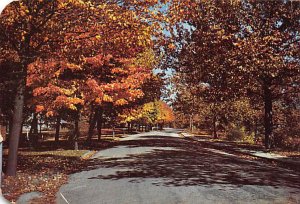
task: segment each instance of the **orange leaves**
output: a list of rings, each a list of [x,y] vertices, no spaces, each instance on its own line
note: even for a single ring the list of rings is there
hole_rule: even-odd
[[[156,106],[158,110],[157,121],[161,123],[167,122],[165,123],[172,122],[176,119],[175,118],[173,111],[169,106],[168,104],[162,101],[158,101]]]
[[[98,97],[93,101],[98,105],[101,105],[102,101],[102,99]]]
[[[78,106],[82,106],[84,104],[84,100],[78,96],[78,80],[75,79],[70,81],[68,80],[64,80],[64,77],[71,77],[73,73],[77,72],[77,71],[83,69],[79,65],[62,60],[58,59],[57,60],[53,59],[43,60],[39,59],[30,65],[28,70],[27,85],[33,89],[32,93],[36,100],[32,101],[37,104],[36,112],[46,111],[46,117],[51,117],[57,114],[58,111],[64,109],[77,110]],[[68,76],[65,74],[68,73]]]
[[[37,105],[36,108],[36,112],[38,112],[36,113],[41,112],[45,109],[43,105]]]
[[[121,68],[116,67],[118,68],[113,68],[112,70],[112,74],[127,74],[128,72],[128,71]]]
[[[177,47],[172,43],[168,45],[168,48],[171,50],[173,50]]]
[[[132,90],[128,90],[126,93],[128,94],[128,100],[133,101],[134,101],[135,98],[141,98],[144,94],[142,90],[138,89],[130,89]]]
[[[64,61],[59,65],[64,69],[69,69],[74,71],[75,70],[79,70],[82,68],[78,65],[73,63],[64,62]]]
[[[91,66],[96,68],[99,67],[103,66],[105,62],[105,60],[102,54],[99,54],[99,55],[92,57],[88,57],[84,59],[86,61],[84,62],[91,65]]]
[[[95,2],[89,1],[61,0],[53,2],[42,0],[30,4],[26,1],[20,3],[19,9],[26,18],[24,22],[20,19],[20,24],[25,23],[18,35],[25,42],[28,36],[32,31],[26,25],[44,25],[31,37],[31,43],[28,48],[42,58],[34,58],[32,63],[28,66],[27,84],[32,90],[33,96],[37,100],[32,100],[37,112],[47,112],[48,116],[56,115],[58,111],[67,109],[76,111],[84,105],[94,103],[98,105],[104,103],[110,103],[116,106],[122,106],[132,102],[144,96],[141,87],[150,76],[153,68],[159,63],[152,48],[154,36],[158,29],[153,25],[159,25],[158,20],[161,16],[158,11],[156,5],[160,2],[156,0],[138,1],[134,2],[130,1],[123,5],[116,2]],[[13,8],[8,11],[14,13]],[[4,24],[8,26],[14,24]],[[155,39],[159,38],[156,34]]]
[[[96,93],[98,96],[99,97],[101,98],[103,95],[104,90],[101,88],[95,79],[88,79],[86,83],[87,84],[89,89],[93,91],[92,92]]]
[[[33,95],[36,96],[49,96],[53,94],[59,94],[61,93],[61,89],[57,86],[54,85],[50,83],[47,85],[42,87],[38,87],[33,90]]]
[[[100,104],[103,102],[112,103],[117,106],[122,106],[134,101],[144,95],[141,90],[141,86],[150,75],[151,70],[148,68],[143,68],[135,64],[135,59],[131,58],[115,58],[111,55],[97,55],[97,56],[86,58],[84,66],[87,72],[86,74],[90,77],[85,84],[89,85],[85,89],[84,95],[86,96],[86,100],[93,103]],[[139,64],[141,65],[146,63],[140,61]],[[105,74],[104,77],[101,73]],[[89,68],[91,65],[92,69]]]
[[[83,105],[84,104],[84,100],[81,99],[76,97],[68,97],[63,95],[59,95],[61,96],[56,97],[54,101],[53,102],[54,107],[58,109],[64,108],[72,110],[77,110],[77,106],[79,105]]]
[[[53,117],[54,115],[54,111],[50,110],[51,111],[47,111],[46,116],[47,117]]]

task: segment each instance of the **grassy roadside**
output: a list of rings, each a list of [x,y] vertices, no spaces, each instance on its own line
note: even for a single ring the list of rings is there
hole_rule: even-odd
[[[253,144],[242,141],[230,141],[223,137],[222,136],[217,139],[215,139],[208,133],[203,131],[194,133],[192,133],[189,131],[183,131],[194,136],[195,137],[200,139],[201,138],[205,139],[213,143],[216,142],[221,142],[226,144],[226,143],[237,147],[242,148],[253,150],[257,150],[267,152],[276,154],[287,157],[292,157],[290,158],[296,157],[300,158],[300,151],[294,150],[289,150],[280,148],[276,148],[268,150],[266,150],[262,143],[257,144]]]
[[[99,150],[106,149],[116,144],[117,140],[113,139],[107,139],[100,142],[94,140],[88,148],[81,145],[81,150],[65,150],[62,146],[55,149],[53,143],[46,141],[41,143],[39,149],[35,150],[32,150],[28,148],[19,148],[17,177],[9,177],[4,175],[2,190],[4,197],[11,202],[14,203],[22,194],[32,192],[38,192],[42,193],[42,197],[33,200],[31,203],[55,203],[56,194],[61,186],[66,183],[70,174],[75,173],[84,169],[92,162],[88,159],[92,156]],[[3,157],[5,166],[8,151],[5,148]]]

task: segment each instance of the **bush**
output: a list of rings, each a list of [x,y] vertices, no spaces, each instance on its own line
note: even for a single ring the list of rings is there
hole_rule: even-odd
[[[244,136],[243,133],[239,128],[235,127],[231,129],[230,129],[227,134],[226,136],[228,140],[233,141],[241,140],[243,137]]]
[[[233,126],[235,127],[230,128],[226,136],[228,140],[233,141],[241,141],[249,143],[254,144],[254,133],[248,134],[247,133],[245,130],[245,127],[237,127]]]
[[[282,131],[280,132],[275,132],[274,135],[274,145],[277,147],[284,148],[284,149],[300,151],[300,137],[296,135],[291,136],[286,134],[289,131]]]
[[[255,144],[255,135],[253,131],[251,134],[245,134],[245,135],[242,139],[243,142],[246,142],[251,144]]]

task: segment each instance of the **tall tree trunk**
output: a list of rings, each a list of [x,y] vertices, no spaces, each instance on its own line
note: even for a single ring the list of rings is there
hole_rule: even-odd
[[[74,149],[77,150],[78,150],[78,140],[80,136],[79,123],[79,114],[78,112],[78,116],[75,121],[75,125],[74,138]]]
[[[193,112],[190,117],[190,129],[193,134],[194,124],[194,119]]]
[[[273,137],[273,122],[272,103],[272,95],[270,87],[266,82],[264,85],[264,110],[265,108],[264,119],[265,137],[265,148],[269,149],[270,147],[271,149],[271,144]]]
[[[39,121],[38,125],[39,123],[39,133],[41,136],[42,132],[42,124],[43,126],[41,115],[38,121]]]
[[[103,114],[103,109],[101,106],[98,111],[99,113],[97,120],[97,127],[98,141],[99,141],[101,140],[102,132]]]
[[[34,147],[36,147],[38,143],[38,122],[37,113],[34,113],[33,116],[31,124],[31,126],[29,134],[30,144]]]
[[[96,109],[93,106],[92,109],[89,122],[89,127],[87,141],[88,143],[91,142],[94,132],[94,129],[97,121],[98,113],[98,109],[94,110]],[[95,110],[95,113],[94,111]]]
[[[8,133],[8,139],[11,134],[13,121],[13,113],[9,115],[9,121],[7,133]]]
[[[10,132],[9,141],[9,149],[8,160],[7,171],[7,175],[11,176],[15,176],[16,175],[17,165],[17,158],[19,142],[20,137],[20,133],[22,129],[23,113],[24,102],[25,88],[25,80],[26,82],[25,76],[24,78],[19,80],[18,82],[15,100],[14,101],[14,108],[12,122],[12,127]]]
[[[59,142],[60,127],[61,125],[61,118],[60,113],[58,116],[57,114],[56,122],[56,126],[55,139],[55,143],[58,144]]]
[[[77,141],[78,140],[80,135],[79,124],[79,116],[78,116],[75,121],[75,125],[74,136],[74,140]]]
[[[74,142],[77,141],[80,135],[79,126],[80,115],[79,114],[79,110],[78,110],[75,116],[74,123],[74,128],[73,135],[72,133],[68,139],[70,142]]]

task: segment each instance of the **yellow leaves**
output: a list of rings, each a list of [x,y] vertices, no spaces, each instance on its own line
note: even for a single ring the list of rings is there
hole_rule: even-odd
[[[116,21],[118,19],[115,12],[112,10],[110,10],[112,11],[108,13],[108,16],[112,21]]]
[[[103,101],[106,102],[113,102],[113,98],[110,96],[106,94],[104,94],[103,97]]]
[[[77,110],[77,108],[74,104],[70,104],[69,107],[69,109],[73,110]]]
[[[61,87],[60,92],[62,95],[71,96],[75,93],[76,90],[72,89],[68,89],[62,88]]]
[[[114,103],[116,106],[120,106],[128,104],[128,101],[124,99],[120,99],[118,100]]]
[[[96,39],[99,40],[101,39],[101,36],[100,35],[96,35]]]
[[[145,67],[151,69],[155,68],[159,62],[159,60],[155,53],[152,49],[147,49],[142,53],[138,54],[135,60],[135,64],[136,66]],[[133,66],[133,68],[137,68],[135,67]]]
[[[143,97],[144,95],[143,91],[139,89],[135,89],[131,90],[128,90],[127,93],[130,97],[128,97],[128,100],[133,101],[135,99]]]
[[[172,110],[165,102],[161,101],[153,101],[155,102],[151,102],[147,103],[136,109],[131,110],[128,114],[128,112],[124,112],[122,116],[120,117],[125,118],[125,121],[140,120],[144,121],[151,124],[161,123],[168,122],[172,122],[175,118]]]
[[[79,70],[82,68],[78,65],[73,63],[67,63],[65,64],[66,68],[73,70]]]
[[[123,123],[125,123],[135,121],[141,120],[143,116],[142,111],[143,113],[143,109],[141,107],[135,108],[134,108],[122,110],[124,111],[118,116],[120,121]]]
[[[59,70],[61,69],[57,70],[54,74],[55,77],[59,77],[60,73],[61,75],[61,70]]]
[[[82,6],[86,6],[88,4],[81,0],[68,0],[67,3],[70,3],[74,5],[82,7]]]
[[[21,41],[24,41],[25,39],[25,37],[27,33],[26,31],[22,31],[21,34]]]
[[[72,98],[69,98],[69,102],[76,105],[80,105],[78,104],[83,105],[84,104],[84,100],[76,97]]]
[[[57,97],[56,98],[52,105],[52,108],[56,109],[65,108],[72,110],[78,110],[78,105],[82,105],[84,104],[84,100],[80,98],[74,97],[68,97],[64,95],[61,95]]]
[[[58,9],[62,9],[66,7],[68,4],[67,2],[60,2],[58,5]]]

